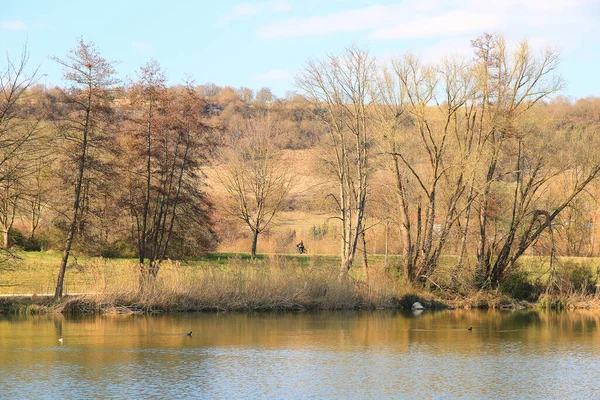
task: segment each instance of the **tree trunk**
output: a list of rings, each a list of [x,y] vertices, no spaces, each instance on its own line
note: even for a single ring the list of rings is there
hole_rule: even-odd
[[[55,299],[60,299],[63,295],[63,290],[64,278],[69,257],[77,225],[77,218],[79,210],[80,198],[82,184],[84,171],[84,164],[82,161],[81,163],[78,180],[76,188],[74,205],[73,210],[73,218],[69,230],[61,262],[55,294]]]
[[[400,233],[403,246],[402,252],[403,270],[405,278],[410,281],[414,273],[413,254],[414,249],[411,236],[411,228],[409,214],[408,203],[402,175],[400,171],[398,156],[394,154],[394,170],[396,178],[396,183],[398,191],[398,196],[400,203]],[[396,152],[395,144],[392,151]],[[386,241],[387,239],[387,231],[386,233]]]
[[[258,230],[253,230],[253,235],[251,251],[251,256],[254,257],[256,256],[257,248],[257,243],[259,234]]]
[[[77,182],[75,192],[75,197],[73,207],[73,215],[67,238],[59,271],[55,293],[55,299],[60,299],[63,295],[64,278],[69,257],[77,225],[77,218],[79,211],[81,194],[88,148],[88,134],[90,115],[91,111],[89,107],[91,103],[91,86],[88,99],[88,106],[83,133],[83,138],[81,152],[81,159],[79,163],[79,168]]]
[[[74,235],[76,224],[72,223],[70,228],[64,250],[58,277],[57,282],[55,293],[55,299],[60,299],[63,295],[63,290],[64,280],[66,269]]]
[[[8,226],[4,226],[3,229],[3,247],[4,249],[8,249],[9,247],[9,232],[10,230]]]
[[[465,213],[465,226],[463,231],[462,229],[462,234],[459,253],[459,257],[456,268],[457,270],[462,268],[466,257],[470,222],[472,206],[474,186],[474,178],[470,185],[470,190],[468,198],[468,204]]]
[[[389,221],[390,220],[386,221],[385,232],[385,249],[384,266],[387,270],[388,264],[389,244]]]
[[[365,281],[369,281],[369,270],[368,263],[367,244],[364,229],[362,233],[363,251],[363,273]]]
[[[353,255],[351,255],[351,256],[343,260],[342,263],[339,273],[339,278],[340,280],[344,280],[348,278],[348,273],[353,263]]]

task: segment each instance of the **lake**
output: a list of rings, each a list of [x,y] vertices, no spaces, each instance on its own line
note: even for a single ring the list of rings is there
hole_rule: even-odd
[[[538,398],[583,399],[600,398],[600,312],[585,311],[560,313],[449,310],[434,312],[426,311],[419,316],[395,311],[185,314],[151,316],[141,315],[119,315],[84,317],[38,316],[0,317],[0,398],[285,398],[420,398],[430,399],[475,398]]]

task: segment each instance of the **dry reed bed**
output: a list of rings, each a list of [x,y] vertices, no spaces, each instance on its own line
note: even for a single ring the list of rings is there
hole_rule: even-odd
[[[118,270],[113,269],[110,263],[92,263],[88,267],[94,269],[93,280],[89,282],[86,295],[64,302],[58,311],[68,313],[113,312],[214,311],[268,310],[337,309],[384,308],[397,308],[401,306],[397,282],[378,270],[372,270],[368,283],[354,280],[339,280],[336,266],[313,263],[307,268],[274,256],[263,260],[244,261],[234,258],[227,266],[187,267],[176,263],[168,262],[163,265],[156,279],[141,290],[138,268],[134,263]]]
[[[141,290],[138,264],[131,262],[121,262],[117,264],[111,261],[94,259],[87,261],[85,267],[90,278],[84,286],[86,295],[66,298],[57,304],[48,299],[18,299],[0,304],[0,313],[33,314],[56,312],[71,314],[153,312],[279,310],[409,308],[414,301],[420,301],[430,308],[444,308],[448,306],[459,308],[518,308],[535,306],[524,302],[518,302],[496,291],[472,291],[467,294],[452,296],[448,293],[442,293],[444,300],[440,300],[432,293],[405,285],[379,268],[370,268],[368,284],[361,280],[339,280],[336,266],[329,262],[313,258],[309,266],[304,266],[292,260],[275,256],[262,260],[229,259],[226,265],[187,266],[172,262],[164,262],[157,278]],[[571,296],[567,299],[540,299],[539,306],[543,308],[600,308],[600,300],[597,296]]]

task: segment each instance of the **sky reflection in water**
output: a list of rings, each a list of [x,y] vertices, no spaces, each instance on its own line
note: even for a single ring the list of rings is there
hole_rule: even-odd
[[[484,312],[455,310],[432,313],[427,311],[419,316],[390,311],[360,312],[186,314],[165,316],[114,316],[74,318],[51,316],[0,318],[0,398],[132,398],[136,397],[183,398],[578,398],[600,398],[600,335],[598,331],[600,313],[588,312],[553,313],[523,312]],[[57,340],[62,334],[65,338],[62,346]],[[192,329],[193,337],[184,335]]]

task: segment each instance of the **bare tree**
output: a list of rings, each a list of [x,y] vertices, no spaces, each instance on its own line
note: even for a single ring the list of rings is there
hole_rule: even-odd
[[[70,162],[74,168],[73,173],[66,178],[73,188],[73,203],[68,231],[58,276],[55,294],[55,298],[62,298],[64,279],[67,265],[82,209],[82,196],[86,177],[91,169],[96,167],[102,161],[98,158],[111,134],[107,129],[110,124],[112,89],[117,82],[114,76],[113,64],[101,57],[93,43],[85,43],[81,38],[76,46],[62,59],[54,57],[53,59],[63,67],[63,75],[67,88],[61,91],[62,102],[57,122],[57,126]]]
[[[327,126],[329,135],[330,157],[326,162],[336,180],[339,191],[337,195],[333,193],[328,194],[335,200],[342,227],[341,242],[341,258],[340,277],[345,277],[352,266],[360,237],[365,229],[364,221],[369,185],[371,149],[373,137],[371,118],[369,114],[369,105],[377,102],[374,96],[375,61],[366,51],[353,47],[347,49],[344,55],[338,57],[332,56],[323,61],[310,61],[297,78],[296,84],[321,111],[320,115]]]
[[[402,58],[393,61],[391,69],[384,71],[380,79],[381,105],[378,109],[384,138],[385,151],[390,157],[390,166],[394,175],[399,206],[400,229],[403,246],[403,265],[405,277],[410,281],[427,279],[434,271],[452,228],[465,209],[461,205],[461,200],[465,195],[468,183],[469,134],[468,101],[472,93],[473,84],[464,61],[456,60],[447,60],[436,66],[424,65],[410,53]]]
[[[29,56],[25,45],[19,59],[14,60],[7,56],[6,65],[0,71],[0,224],[4,235],[3,248],[9,248],[9,232],[12,227],[17,210],[19,200],[22,196],[24,187],[23,182],[24,176],[35,156],[34,145],[40,135],[40,117],[28,117],[24,104],[27,99],[30,89],[35,85],[39,78],[37,69],[32,72],[27,72],[27,65]]]
[[[477,82],[479,95],[473,103],[478,110],[478,116],[473,122],[477,124],[479,148],[482,153],[483,181],[478,184],[482,188],[478,201],[479,244],[477,254],[478,276],[483,285],[502,280],[506,271],[540,235],[558,214],[565,207],[594,179],[597,173],[593,166],[585,178],[578,177],[574,182],[575,188],[562,203],[549,210],[534,210],[538,193],[558,171],[550,172],[542,153],[529,146],[535,142],[534,130],[525,128],[523,121],[535,104],[562,89],[562,79],[557,72],[559,53],[548,48],[539,57],[534,54],[527,41],[522,41],[511,56],[502,36],[485,34],[472,42],[476,57],[473,69]],[[501,229],[502,234],[490,233],[492,200],[508,171],[512,171],[515,186],[511,196],[508,226]],[[540,218],[547,218],[539,226]]]
[[[489,224],[494,230],[494,235],[486,244],[486,263],[479,276],[481,286],[486,287],[503,282],[508,271],[513,268],[520,257],[548,231],[552,242],[552,253],[554,253],[553,223],[562,212],[584,194],[587,187],[600,176],[600,159],[584,150],[578,149],[576,144],[557,143],[557,138],[549,138],[543,127],[537,121],[533,126],[521,120],[515,129],[516,136],[506,142],[512,142],[512,151],[504,156],[514,163],[514,168],[492,182],[497,191],[497,185],[509,183],[511,191],[504,195],[508,203],[507,212],[495,221],[489,220]],[[556,187],[565,188],[557,192]],[[585,143],[588,145],[598,139]]]
[[[286,166],[282,151],[278,146],[277,140],[279,133],[272,118],[267,115],[243,121],[239,127],[230,135],[232,139],[228,147],[221,150],[220,160],[222,164],[218,168],[217,177],[227,191],[228,201],[224,208],[228,214],[242,221],[252,232],[251,255],[256,256],[258,238],[271,224],[277,213],[281,210],[284,201],[292,188],[293,178],[290,169]]]

